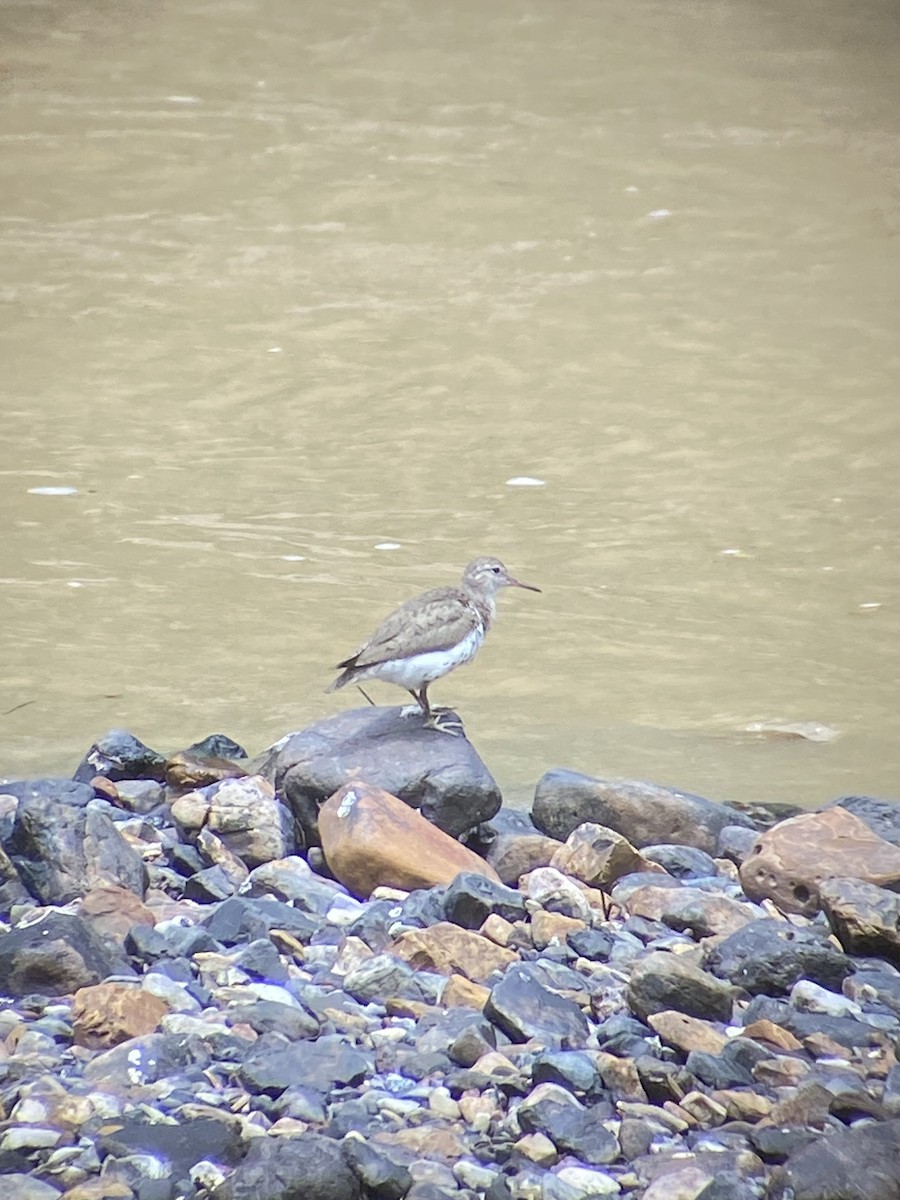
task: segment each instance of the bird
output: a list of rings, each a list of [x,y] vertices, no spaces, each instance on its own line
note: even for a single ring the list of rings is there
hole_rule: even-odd
[[[473,659],[480,648],[495,616],[497,592],[505,586],[540,592],[540,587],[515,579],[497,557],[483,556],[473,560],[465,568],[459,585],[434,588],[406,601],[386,618],[360,648],[336,665],[340,673],[325,691],[332,692],[355,682],[377,679],[405,688],[415,700],[427,726],[445,732],[454,732],[440,721],[441,711],[431,707],[427,690],[433,682]]]

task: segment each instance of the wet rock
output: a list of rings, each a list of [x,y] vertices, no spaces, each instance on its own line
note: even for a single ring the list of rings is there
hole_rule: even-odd
[[[832,878],[819,884],[819,899],[832,931],[838,939],[845,951],[851,954],[878,956],[900,967],[900,895],[870,883],[850,878]]]
[[[727,980],[753,994],[762,993],[774,996],[788,993],[797,981],[806,978],[833,990],[839,989],[843,980],[852,970],[851,960],[832,945],[825,930],[816,927],[798,928],[787,923],[766,918],[751,923],[707,950],[704,961],[705,967],[719,978]]]
[[[226,847],[251,869],[263,863],[284,858],[296,850],[291,813],[278,799],[270,783],[259,775],[237,779],[228,779],[177,798],[171,806],[172,816],[186,832],[195,833],[205,829],[218,836]]]
[[[631,873],[654,869],[650,864],[623,835],[610,828],[594,823],[585,823],[575,828],[554,855],[550,865],[563,873],[581,881],[591,887],[607,890],[622,876]]]
[[[404,933],[392,944],[391,952],[410,964],[416,970],[434,971],[443,974],[459,973],[476,982],[485,982],[494,971],[502,971],[518,958],[515,952],[497,945],[476,933],[449,922],[441,922],[423,930],[415,930]]]
[[[496,915],[511,923],[526,917],[525,899],[518,890],[499,884],[491,878],[478,873],[462,872],[454,877],[444,891],[442,905],[446,919],[466,929],[479,929],[490,915]]]
[[[643,1020],[664,1010],[672,1010],[695,1017],[711,1020],[727,1021],[731,1018],[733,989],[709,973],[675,955],[664,952],[653,952],[637,962],[632,972],[627,991],[628,1004],[632,1012]]]
[[[347,1044],[339,1035],[320,1036],[316,1041],[290,1042],[280,1034],[268,1033],[259,1038],[246,1054],[240,1067],[241,1082],[251,1093],[278,1096],[293,1083],[300,1082],[305,1086],[326,1094],[336,1088],[358,1085],[373,1072],[373,1055]]]
[[[248,774],[246,767],[229,759],[215,756],[204,756],[184,750],[172,756],[166,761],[165,770],[166,783],[173,789],[184,790],[201,789],[228,779],[244,777]]]
[[[483,860],[396,797],[377,787],[360,783],[343,787],[323,804],[318,817],[319,834],[330,870],[355,896],[366,897],[378,886],[389,886],[408,890],[450,883],[459,872],[478,873],[497,880],[493,871]]]
[[[600,779],[566,770],[550,770],[538,781],[531,815],[537,828],[549,836],[564,842],[579,824],[593,823],[608,827],[623,835],[635,847],[667,843],[694,846],[711,853],[715,850],[718,834],[727,824],[750,826],[752,821],[737,810],[693,795],[643,782]]]
[[[900,1190],[900,1122],[896,1119],[879,1124],[841,1130],[824,1140],[819,1139],[792,1153],[783,1165],[775,1168],[767,1196],[774,1200],[897,1200]]]
[[[112,973],[131,975],[133,971],[121,951],[112,943],[104,941],[81,918],[63,913],[51,911],[32,924],[19,926],[0,936],[0,977],[3,981],[2,990],[6,995],[23,996],[33,993],[55,996],[68,995],[82,987],[98,983]]]
[[[76,782],[90,783],[94,777],[100,776],[114,781],[145,779],[163,782],[165,778],[165,757],[148,747],[129,731],[114,729],[104,734],[93,744],[76,769],[74,776]]]
[[[342,713],[285,738],[262,754],[251,766],[272,781],[278,791],[284,795],[302,829],[307,845],[319,844],[316,817],[319,805],[345,785],[361,779],[394,795],[453,838],[489,819],[499,810],[501,797],[498,787],[471,744],[464,736],[453,737],[425,728],[416,714],[404,718],[401,708],[371,707]]]
[[[72,1013],[74,1044],[93,1049],[106,1049],[134,1037],[153,1032],[170,1009],[165,1001],[149,993],[136,984],[104,983],[78,989],[73,998]]]
[[[629,914],[661,922],[669,928],[682,932],[687,930],[696,938],[731,934],[759,917],[760,910],[723,895],[687,886],[676,889],[646,885],[632,892],[624,904]]]
[[[146,869],[139,855],[125,840],[99,802],[94,802],[92,789],[63,780],[58,788],[53,781],[37,781],[36,785],[3,785],[20,789],[13,828],[5,844],[5,848],[22,881],[34,897],[44,904],[64,904],[83,895],[92,888],[106,885],[121,886],[142,896],[147,882]]]
[[[841,806],[784,820],[760,836],[739,870],[744,892],[753,900],[770,899],[784,912],[814,915],[820,908],[818,889],[823,880],[834,877],[851,877],[893,890],[900,890],[900,848],[876,835],[864,820]]]
[[[492,989],[485,1007],[485,1015],[514,1042],[523,1042],[533,1037],[543,1040],[548,1044],[565,1048],[578,1048],[585,1045],[588,1031],[588,1022],[580,1006],[542,985],[530,964],[515,964],[508,968],[503,977]]]
[[[212,1191],[212,1200],[296,1200],[301,1196],[317,1200],[361,1200],[361,1184],[358,1176],[347,1162],[340,1143],[315,1133],[308,1132],[280,1138],[255,1138],[250,1142],[246,1157],[226,1179]]]

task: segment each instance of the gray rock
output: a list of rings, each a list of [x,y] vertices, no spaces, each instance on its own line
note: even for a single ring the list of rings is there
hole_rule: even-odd
[[[412,1185],[412,1175],[406,1166],[393,1160],[380,1148],[357,1137],[347,1137],[340,1143],[345,1160],[359,1180],[367,1200],[400,1200],[407,1195]]]
[[[753,994],[761,993],[776,996],[788,993],[797,981],[805,978],[832,990],[840,990],[843,979],[853,970],[851,960],[831,945],[826,931],[812,926],[801,928],[769,918],[754,921],[709,948],[706,953],[704,963],[706,968],[721,979],[725,979]]]
[[[302,1133],[290,1137],[274,1138],[259,1137],[251,1140],[246,1157],[230,1176],[213,1190],[211,1200],[314,1200],[361,1200],[361,1182],[346,1160],[340,1142],[314,1133]]]
[[[435,998],[444,982],[443,977],[433,976],[426,972],[418,972],[402,960],[384,952],[364,961],[345,975],[343,983],[344,990],[359,1002],[380,1001],[389,998],[401,998],[425,1001]]]
[[[89,783],[95,776],[103,776],[114,782],[122,780],[149,779],[164,782],[166,758],[145,745],[136,737],[126,730],[114,729],[101,736],[92,746],[76,769],[74,776],[75,781]]]
[[[25,1174],[3,1172],[3,1190],[4,1200],[58,1200],[61,1194],[59,1190],[47,1182]]]
[[[659,950],[636,961],[628,986],[627,997],[630,1010],[642,1020],[655,1013],[671,1009],[692,1016],[710,1020],[729,1021],[732,1012],[733,988],[678,956]]]
[[[782,1166],[775,1168],[767,1195],[770,1200],[897,1200],[900,1195],[900,1120],[895,1119],[878,1124],[839,1130],[826,1139],[818,1139],[792,1154]]]
[[[552,1083],[542,1083],[515,1110],[520,1127],[527,1132],[539,1132],[550,1138],[560,1153],[573,1155],[583,1162],[594,1166],[610,1164],[619,1156],[620,1150],[617,1140],[604,1126],[603,1121],[609,1119],[611,1111],[608,1105],[599,1102],[587,1108],[567,1090]]]
[[[727,859],[740,866],[752,851],[757,841],[758,832],[752,828],[734,825],[726,825],[720,832],[717,840],[716,857]]]
[[[33,993],[55,996],[67,995],[82,987],[98,983],[113,973],[130,975],[134,973],[123,953],[113,941],[102,939],[79,917],[51,911],[35,923],[15,928],[0,937],[0,992],[12,996],[23,996]]]
[[[334,1089],[359,1084],[374,1071],[373,1055],[353,1047],[337,1035],[323,1036],[314,1041],[289,1042],[285,1037],[273,1033],[262,1035],[246,1054],[239,1070],[241,1082],[251,1093],[278,1096],[289,1086],[296,1083],[326,1094]]]
[[[12,831],[7,840],[5,848],[22,881],[32,894],[43,904],[65,904],[94,888],[111,885],[120,886],[143,896],[147,883],[147,870],[140,856],[121,835],[101,802],[95,802],[89,788],[65,781],[59,789],[48,786],[51,781],[39,781],[41,787],[20,796]]]
[[[716,864],[712,856],[704,851],[690,846],[664,843],[645,847],[642,852],[644,858],[662,867],[673,877],[681,879],[693,879],[713,876],[717,874]]]
[[[400,707],[371,707],[344,712],[281,740],[255,760],[250,768],[268,778],[289,803],[308,845],[318,845],[317,815],[320,805],[345,784],[356,778],[384,789],[403,800],[444,831],[457,837],[496,814],[501,803],[500,790],[470,742],[464,736],[451,736],[425,728],[416,716],[402,717]]]
[[[710,852],[715,852],[719,832],[728,824],[750,827],[751,821],[736,809],[687,793],[640,781],[626,781],[595,778],[572,771],[556,769],[546,773],[537,784],[531,817],[539,830],[563,842],[577,826],[588,822],[606,826],[622,834],[636,847],[668,843],[691,846]]]
[[[526,917],[525,899],[519,891],[472,872],[460,872],[443,892],[443,912],[447,920],[466,929],[479,929],[488,916],[494,913],[512,922]]]
[[[546,1041],[550,1045],[566,1048],[581,1048],[586,1044],[588,1025],[585,1015],[577,1004],[543,986],[535,976],[535,971],[526,964],[514,964],[507,969],[502,978],[492,989],[484,1010],[485,1015],[514,1042],[524,1042],[533,1037]]]

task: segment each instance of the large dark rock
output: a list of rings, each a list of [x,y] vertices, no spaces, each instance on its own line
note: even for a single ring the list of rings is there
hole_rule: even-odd
[[[633,1013],[642,1020],[655,1013],[672,1010],[703,1019],[725,1021],[730,1020],[732,1009],[732,988],[681,957],[664,951],[657,951],[639,959],[633,968],[627,991],[628,1004]]]
[[[514,1042],[524,1042],[533,1037],[545,1040],[549,1045],[564,1048],[582,1048],[587,1042],[588,1022],[580,1007],[572,1001],[543,986],[536,977],[534,969],[525,964],[516,964],[509,967],[500,981],[492,989],[484,1010],[485,1015]]]
[[[53,996],[68,995],[85,986],[98,983],[111,974],[134,974],[127,960],[113,941],[102,939],[79,917],[57,912],[50,912],[34,924],[18,927],[0,936],[0,993],[16,997],[37,993]]]
[[[6,841],[5,848],[22,881],[34,897],[44,904],[66,904],[96,887],[119,886],[142,896],[147,886],[147,870],[139,854],[124,839],[99,801],[94,801],[92,790],[85,785],[66,781],[41,780],[33,783],[12,785],[20,790],[13,828]]]
[[[246,1157],[231,1175],[211,1192],[212,1200],[333,1200],[360,1200],[361,1184],[358,1176],[348,1163],[338,1141],[309,1131],[289,1137],[252,1139]]]
[[[466,929],[479,929],[488,916],[495,913],[509,921],[524,919],[526,915],[525,899],[521,892],[494,881],[482,875],[469,872],[459,873],[444,891],[443,909],[446,919]]]
[[[580,824],[593,823],[608,827],[623,835],[636,847],[670,843],[696,847],[709,853],[715,853],[719,833],[727,825],[750,826],[751,820],[736,809],[687,793],[641,781],[626,781],[596,778],[569,770],[555,769],[546,773],[537,783],[531,818],[539,830],[563,842]]]
[[[416,714],[404,718],[398,707],[371,707],[343,712],[281,740],[258,757],[248,768],[268,778],[291,806],[308,845],[319,845],[317,818],[319,807],[345,784],[359,779],[381,788],[401,799],[454,838],[491,818],[499,809],[501,800],[499,788],[469,740],[426,728]]]
[[[165,757],[145,745],[127,730],[115,729],[105,733],[93,744],[76,769],[74,776],[75,781],[88,783],[97,776],[103,776],[114,782],[124,780],[149,779],[161,782],[165,780]]]
[[[767,1195],[770,1200],[898,1200],[900,1196],[900,1120],[895,1119],[882,1123],[840,1130],[825,1139],[818,1139],[792,1154],[782,1166],[775,1168]]]
[[[193,1165],[202,1159],[209,1159],[222,1165],[235,1165],[241,1158],[245,1149],[239,1121],[232,1117],[183,1119],[176,1124],[150,1121],[146,1116],[127,1114],[115,1120],[106,1122],[95,1143],[104,1159],[109,1156],[117,1158],[136,1153],[152,1155],[163,1160],[172,1168],[176,1178],[185,1177]]]
[[[785,994],[801,979],[808,979],[831,990],[840,991],[843,980],[853,969],[850,959],[832,945],[825,930],[815,927],[797,928],[785,922],[767,918],[754,921],[707,949],[704,966],[719,978],[726,979],[753,994],[762,993],[773,996]]]
[[[516,1112],[521,1129],[530,1133],[539,1132],[550,1138],[560,1153],[573,1155],[582,1162],[592,1165],[605,1165],[615,1160],[619,1154],[619,1144],[603,1123],[610,1115],[607,1104],[599,1103],[586,1107],[567,1091],[555,1084],[542,1084],[522,1102]]]

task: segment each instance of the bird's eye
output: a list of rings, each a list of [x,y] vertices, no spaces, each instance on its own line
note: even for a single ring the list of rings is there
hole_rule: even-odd
[[[501,569],[499,565],[495,565],[490,568],[494,574],[501,574]]]

